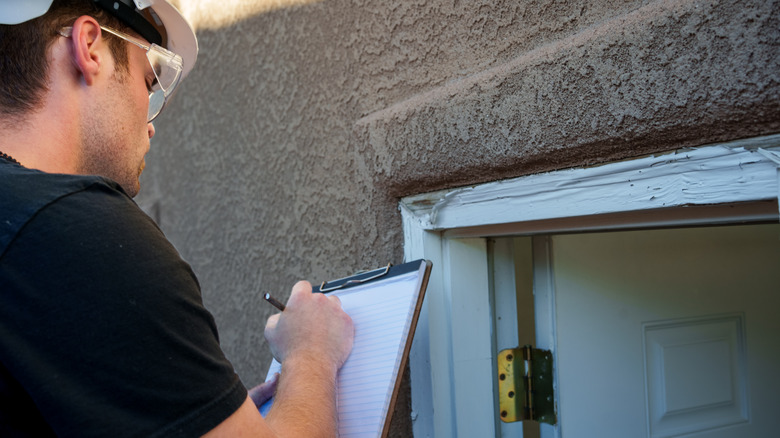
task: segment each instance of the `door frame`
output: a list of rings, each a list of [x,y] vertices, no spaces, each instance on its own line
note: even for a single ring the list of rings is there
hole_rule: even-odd
[[[403,198],[400,203],[404,234],[404,259],[426,258],[434,264],[410,356],[413,432],[418,437],[520,436],[516,425],[505,425],[497,419],[494,406],[494,352],[499,340],[507,343],[506,332],[494,323],[496,300],[506,305],[507,296],[495,297],[492,291],[495,265],[501,281],[511,281],[502,265],[501,252],[489,251],[486,236],[534,235],[534,260],[550,260],[546,236],[552,233],[777,221],[780,186],[780,134],[660,154],[588,168],[570,169]],[[537,347],[555,351],[554,295],[550,285],[545,286],[543,265],[534,286],[536,324],[547,328],[537,333]],[[543,436],[560,436],[557,427],[542,425]]]

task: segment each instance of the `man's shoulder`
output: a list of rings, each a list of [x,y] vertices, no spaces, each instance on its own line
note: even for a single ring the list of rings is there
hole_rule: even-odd
[[[1,164],[0,169],[0,189],[2,189],[0,200],[11,201],[15,199],[22,200],[27,200],[42,197],[55,197],[81,190],[94,185],[102,185],[118,191],[122,191],[121,187],[116,183],[106,178],[94,175],[81,175],[48,173],[11,164]],[[11,193],[16,196],[10,197]]]
[[[134,207],[134,203],[117,184],[110,180],[97,176],[53,174],[28,169],[13,165],[0,165],[0,254],[27,223],[53,204],[67,200],[71,202],[80,202],[80,208],[72,210],[80,216],[89,216],[97,210],[103,209],[110,205],[114,206],[124,204]]]

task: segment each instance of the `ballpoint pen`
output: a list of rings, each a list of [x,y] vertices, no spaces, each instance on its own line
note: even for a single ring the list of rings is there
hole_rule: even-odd
[[[265,293],[264,295],[264,299],[271,304],[281,311],[285,311],[285,305],[274,298],[272,297],[270,293]]]

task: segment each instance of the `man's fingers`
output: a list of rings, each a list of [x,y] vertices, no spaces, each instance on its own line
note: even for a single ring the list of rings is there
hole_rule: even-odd
[[[272,379],[257,386],[249,390],[249,395],[253,402],[258,408],[275,394],[276,389],[279,377],[279,373],[276,373]]]
[[[281,315],[280,313],[276,313],[268,318],[265,328],[266,333],[269,331],[274,330],[278,324]]]
[[[296,295],[303,294],[312,294],[312,288],[311,284],[307,281],[299,281],[293,286],[290,299],[292,300]]]

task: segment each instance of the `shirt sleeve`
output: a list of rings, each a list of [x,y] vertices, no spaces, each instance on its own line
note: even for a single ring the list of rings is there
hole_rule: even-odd
[[[235,412],[246,398],[246,391],[220,347],[214,319],[202,304],[199,285],[191,269],[157,227],[124,193],[104,184],[98,184],[64,197],[42,209],[20,232],[0,260],[0,359],[33,399],[45,419],[59,436],[161,436],[170,437],[201,436]]]

